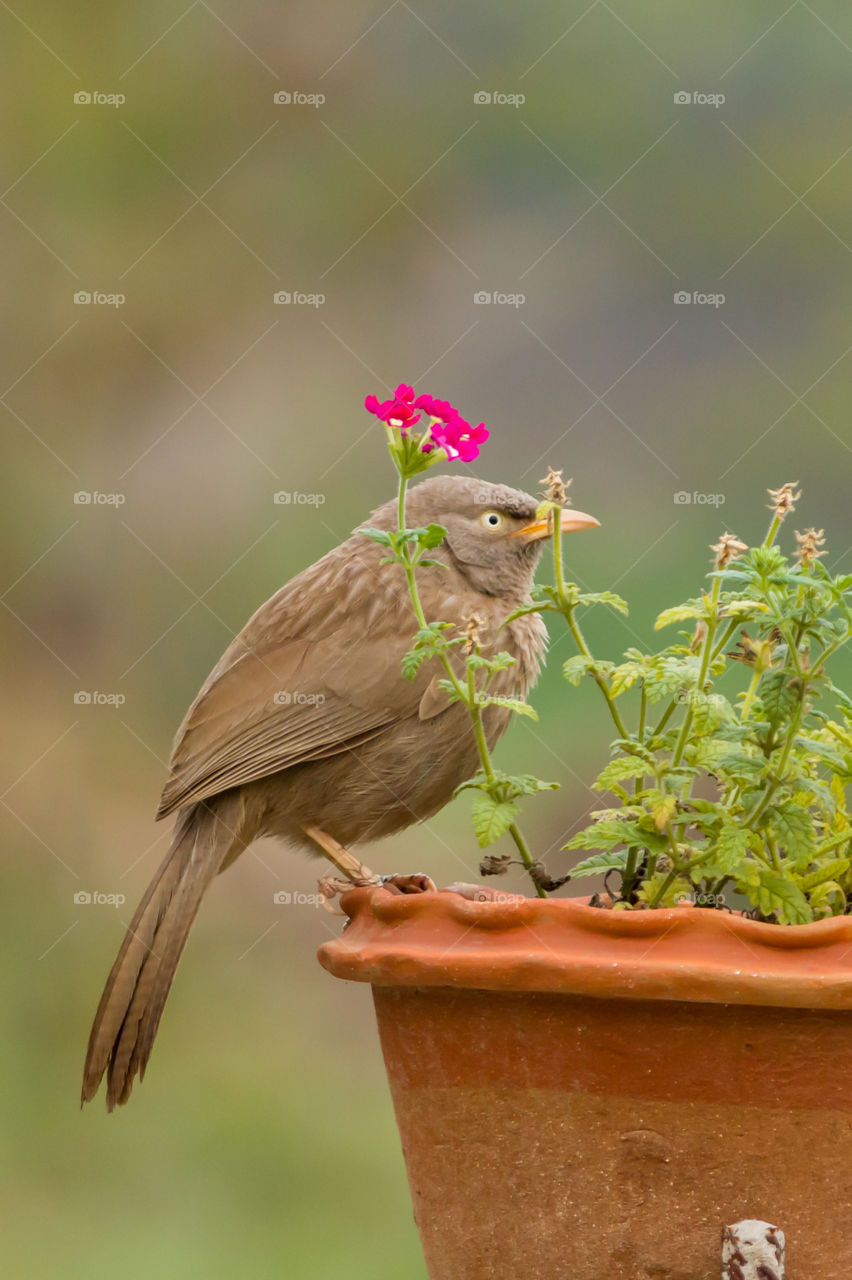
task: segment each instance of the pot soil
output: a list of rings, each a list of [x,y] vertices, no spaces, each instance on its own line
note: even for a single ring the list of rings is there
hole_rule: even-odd
[[[341,900],[350,922],[342,937],[321,947],[319,960],[334,976],[372,983],[381,1039],[424,1252],[431,1280],[709,1280],[719,1274],[721,1228],[746,1217],[774,1221],[787,1233],[790,1280],[841,1280],[852,1273],[852,917],[787,928],[693,907],[639,912],[602,911],[576,899],[469,901],[451,892],[400,897],[381,889],[357,889]]]

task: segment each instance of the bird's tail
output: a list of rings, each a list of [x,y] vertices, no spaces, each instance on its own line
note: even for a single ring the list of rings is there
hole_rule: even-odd
[[[82,1102],[92,1100],[106,1071],[108,1111],[128,1100],[136,1073],[143,1078],[167,995],[203,894],[225,862],[230,862],[255,836],[247,820],[245,802],[240,792],[231,792],[186,809],[179,815],[170,849],[137,908],[107,980],[91,1031],[84,1070]]]

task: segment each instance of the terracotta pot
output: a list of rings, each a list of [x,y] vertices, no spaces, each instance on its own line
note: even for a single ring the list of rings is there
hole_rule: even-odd
[[[721,1227],[744,1218],[767,1219],[787,1232],[789,1280],[846,1280],[852,1271],[852,918],[839,918],[798,927],[782,927],[689,907],[638,913],[604,911],[569,898],[470,902],[450,892],[398,897],[379,888],[345,894],[342,905],[351,920],[341,939],[321,947],[319,961],[337,977],[372,982],[381,1038],[424,1252],[431,1280],[707,1280],[719,1274]]]

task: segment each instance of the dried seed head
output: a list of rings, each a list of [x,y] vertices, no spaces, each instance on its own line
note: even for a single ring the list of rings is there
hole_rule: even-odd
[[[758,647],[749,635],[747,631],[743,628],[738,639],[735,649],[728,652],[727,656],[733,660],[738,661],[750,666],[755,666],[758,655]]]
[[[734,559],[748,550],[748,546],[731,533],[724,533],[718,543],[711,546],[711,550],[715,553],[715,569],[723,569]]]
[[[777,519],[782,520],[795,509],[794,504],[801,498],[801,490],[796,489],[797,482],[789,482],[776,490],[768,489],[767,491],[772,501],[769,508]]]
[[[543,864],[536,861],[529,869],[530,876],[536,887],[541,889],[545,892],[553,892],[571,880],[571,874],[553,878],[547,871]]]
[[[700,619],[696,622],[696,626],[690,644],[690,652],[697,654],[700,650],[707,632],[707,628],[706,623]]]
[[[826,551],[819,549],[824,546],[825,542],[824,530],[817,530],[809,527],[804,533],[795,532],[795,537],[798,544],[798,557],[801,567],[806,568],[815,560],[825,555]]]
[[[548,500],[562,506],[570,502],[567,492],[572,480],[563,480],[562,470],[557,470],[549,466],[547,476],[540,482],[546,486],[544,497]]]
[[[490,876],[496,876],[506,874],[512,862],[512,858],[508,855],[485,855],[482,860],[479,867],[480,873],[483,877]]]
[[[472,613],[465,621],[465,642],[463,646],[463,652],[468,655],[478,649],[481,645],[480,630],[485,628],[485,624],[484,620],[478,613]]]

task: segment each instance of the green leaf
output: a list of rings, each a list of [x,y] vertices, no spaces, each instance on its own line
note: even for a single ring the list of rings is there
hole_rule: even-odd
[[[846,872],[852,864],[850,858],[833,859],[816,870],[798,879],[799,887],[806,893],[828,881],[835,880]]]
[[[498,770],[492,770],[491,779],[487,778],[483,770],[479,769],[471,778],[464,781],[455,788],[454,795],[458,795],[462,791],[468,789],[485,789],[491,787],[499,791],[499,799],[514,799],[523,795],[531,795],[543,791],[560,789],[560,784],[541,780],[531,775],[510,775]]]
[[[485,792],[480,792],[474,799],[472,809],[473,826],[480,847],[486,847],[496,841],[510,826],[520,811],[520,806],[512,801],[500,801]]]
[[[767,671],[759,681],[757,692],[767,716],[772,722],[777,723],[789,717],[799,700],[800,692],[790,672],[782,669]]]
[[[651,801],[651,813],[654,820],[654,824],[658,831],[663,831],[671,820],[677,809],[677,798],[674,794],[658,795]]]
[[[628,662],[615,667],[611,673],[611,694],[614,698],[630,689],[645,673],[645,669],[639,664],[632,662]]]
[[[392,534],[386,531],[368,527],[358,530],[362,535],[379,544],[392,547],[394,546],[395,540]]]
[[[592,785],[594,789],[599,791],[611,789],[612,785],[625,780],[641,778],[648,772],[648,765],[646,761],[635,756],[621,757],[611,761],[602,771]]]
[[[405,678],[411,681],[415,678],[420,667],[429,655],[424,649],[413,649],[408,651],[404,654],[401,662],[402,672]]]
[[[579,654],[567,660],[563,665],[563,674],[564,678],[575,686],[579,686],[582,678],[595,664],[594,659],[587,657],[583,654]]]
[[[516,664],[516,659],[506,651],[501,651],[491,657],[473,653],[466,658],[467,667],[474,669],[486,668],[492,672],[505,670]]]
[[[724,603],[721,611],[723,616],[735,616],[744,615],[756,612],[768,612],[768,605],[758,600],[734,599]]]
[[[667,848],[667,840],[654,830],[652,822],[649,830],[640,826],[640,822],[611,818],[595,823],[576,834],[563,848],[567,849],[580,848],[609,848],[621,844],[642,846],[654,852],[660,852]]]
[[[808,810],[791,802],[770,806],[766,810],[766,823],[786,855],[799,867],[807,865],[816,846],[813,818]]]
[[[714,855],[713,859],[714,865],[718,867],[719,875],[727,875],[732,874],[747,855],[749,844],[749,833],[747,829],[734,823],[724,822],[713,844]]]
[[[621,870],[625,869],[628,853],[627,849],[616,851],[599,852],[583,860],[570,870],[571,878],[576,879],[605,873],[610,870],[617,869]]]
[[[802,890],[792,881],[771,871],[762,868],[759,872],[757,890],[749,889],[748,897],[756,896],[756,903],[762,915],[767,916],[777,912],[780,923],[795,924],[807,923],[813,919],[813,912]]]
[[[512,796],[529,795],[551,790],[559,790],[561,783],[544,781],[532,775],[505,775],[503,781]]]
[[[653,681],[653,700],[658,700],[663,697],[673,695],[683,688],[690,689],[696,686],[700,672],[700,660],[696,657],[681,658],[677,657],[663,657],[659,663]],[[649,685],[649,698],[651,694]]]
[[[496,706],[506,709],[516,714],[524,715],[536,721],[539,719],[537,712],[526,700],[498,695],[479,694],[477,700],[478,704],[481,708]]]
[[[604,591],[595,593],[583,593],[578,596],[577,603],[588,606],[599,604],[604,604],[627,616],[629,611],[627,603],[618,595],[610,591]]]
[[[419,529],[415,531],[418,535],[418,545],[424,549],[432,549],[440,545],[446,537],[447,533],[446,528],[439,524],[435,523],[431,523],[424,529]]]
[[[725,721],[733,718],[733,709],[728,701],[724,696],[715,693],[703,694],[696,691],[693,695],[690,702],[693,713],[693,725],[695,733],[702,736],[711,733]]]
[[[658,615],[654,625],[654,630],[659,630],[674,623],[703,617],[704,609],[695,603],[689,603],[666,609]]]
[[[722,774],[728,779],[743,785],[753,784],[755,779],[759,777],[766,767],[766,760],[759,756],[753,756],[743,750],[726,750],[715,759],[712,764],[706,766],[710,772]]]
[[[818,756],[825,760],[837,773],[843,774],[847,772],[847,764],[843,756],[834,745],[812,737],[801,736],[794,739],[796,747],[801,749],[804,754]]]

